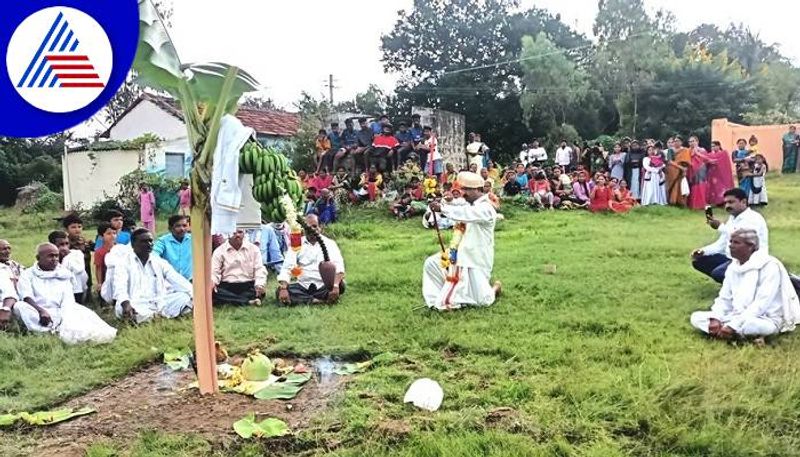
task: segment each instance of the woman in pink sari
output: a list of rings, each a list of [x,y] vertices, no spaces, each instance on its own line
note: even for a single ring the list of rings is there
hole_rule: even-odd
[[[687,173],[690,189],[687,205],[690,209],[704,209],[707,204],[708,184],[708,164],[713,161],[707,157],[707,153],[705,149],[699,146],[699,139],[695,136],[689,137],[689,149],[691,156],[691,163]]]
[[[707,204],[714,206],[721,206],[724,202],[724,192],[735,187],[733,179],[733,171],[730,159],[730,154],[722,149],[720,141],[712,141],[712,150],[707,155],[708,158],[715,161],[708,166],[708,179]]]

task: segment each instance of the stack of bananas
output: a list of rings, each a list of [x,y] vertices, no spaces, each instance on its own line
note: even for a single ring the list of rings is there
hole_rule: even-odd
[[[271,147],[264,147],[256,141],[248,141],[241,150],[239,166],[240,172],[254,175],[253,197],[261,204],[262,219],[271,222],[284,222],[287,217],[279,199],[286,194],[290,196],[296,207],[301,207],[303,202],[303,188],[295,171],[289,168],[286,156]]]

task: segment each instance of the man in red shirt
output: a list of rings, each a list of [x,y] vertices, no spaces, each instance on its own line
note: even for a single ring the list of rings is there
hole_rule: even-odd
[[[372,147],[370,165],[376,164],[379,171],[383,172],[392,167],[393,158],[400,143],[393,134],[393,130],[391,124],[385,124],[382,128],[381,134],[374,137]]]

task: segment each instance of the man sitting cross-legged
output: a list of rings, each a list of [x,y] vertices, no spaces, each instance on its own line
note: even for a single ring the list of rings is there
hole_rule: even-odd
[[[229,239],[229,240],[214,250],[212,257],[211,276],[214,287],[213,296],[213,304],[218,305],[226,304],[241,305],[260,305],[260,297],[264,295],[267,278],[267,270],[263,264],[261,252],[258,246],[245,239],[244,230],[238,229]]]
[[[140,323],[150,320],[156,317],[175,318],[192,311],[192,287],[190,282],[178,273],[165,260],[151,254],[153,249],[153,236],[149,230],[141,228],[134,231],[132,235],[132,244],[133,252],[125,256],[114,268],[113,288],[116,316]]]
[[[722,288],[710,311],[699,311],[692,314],[690,320],[694,327],[714,337],[727,340],[736,337],[761,337],[794,330],[795,326],[800,320],[800,304],[787,272],[782,263],[759,248],[758,231],[751,229],[740,229],[730,235],[730,254],[733,259],[725,274]]]
[[[276,293],[278,301],[283,304],[316,304],[324,302],[335,303],[345,291],[345,286],[343,280],[345,273],[344,261],[336,242],[322,235],[322,229],[316,215],[309,215],[304,219],[309,228],[304,237],[299,251],[288,250],[280,273],[278,277],[279,287]],[[320,241],[325,244],[331,262],[336,266],[336,274],[333,287],[329,289],[324,283],[319,270],[319,263],[325,260]]]
[[[15,303],[13,307],[14,314],[30,332],[57,334],[66,344],[75,344],[87,342],[98,343],[108,343],[114,339],[117,331],[89,309],[75,302],[73,292],[72,273],[59,264],[60,255],[57,246],[46,242],[37,247],[36,264],[22,273],[18,286],[20,301]]]

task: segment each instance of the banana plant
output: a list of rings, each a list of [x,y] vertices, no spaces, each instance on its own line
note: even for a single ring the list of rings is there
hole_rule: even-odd
[[[214,353],[214,330],[211,300],[210,261],[211,256],[210,225],[210,197],[213,156],[223,115],[236,113],[239,100],[244,93],[258,90],[259,84],[253,77],[237,67],[222,63],[182,64],[162,18],[150,0],[138,0],[140,35],[137,52],[133,67],[139,84],[169,94],[179,101],[187,131],[187,136],[193,152],[193,165],[190,173],[192,193],[193,258],[194,318],[197,371],[201,393],[212,393],[218,391]]]

